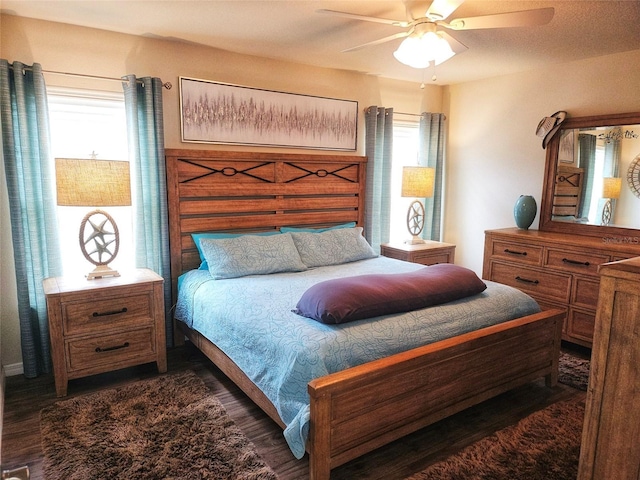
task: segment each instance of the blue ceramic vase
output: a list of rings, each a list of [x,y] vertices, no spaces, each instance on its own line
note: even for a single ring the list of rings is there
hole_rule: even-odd
[[[528,229],[533,222],[537,213],[537,205],[533,196],[527,195],[521,195],[518,199],[514,207],[514,216],[517,227],[521,229]]]

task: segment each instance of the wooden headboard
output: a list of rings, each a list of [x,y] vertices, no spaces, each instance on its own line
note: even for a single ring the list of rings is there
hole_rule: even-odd
[[[283,226],[320,227],[355,221],[359,226],[364,224],[366,156],[264,153],[229,151],[166,149],[166,157],[172,288],[174,302],[176,297],[177,278],[184,272],[199,266],[200,261],[191,234],[198,232],[223,232],[246,233],[276,230]]]

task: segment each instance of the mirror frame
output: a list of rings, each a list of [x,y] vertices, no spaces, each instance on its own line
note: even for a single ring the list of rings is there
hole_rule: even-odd
[[[600,237],[602,238],[613,237],[622,242],[632,237],[637,239],[640,234],[638,229],[621,227],[585,224],[556,221],[552,220],[552,206],[559,147],[560,131],[569,129],[608,126],[631,125],[640,125],[640,112],[580,117],[567,117],[561,127],[548,144],[546,154],[545,174],[544,178],[540,212],[539,230],[576,235]]]

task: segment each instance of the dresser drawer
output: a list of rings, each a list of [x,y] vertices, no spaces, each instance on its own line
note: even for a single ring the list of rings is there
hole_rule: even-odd
[[[542,311],[554,309],[559,309],[564,311],[564,315],[562,331],[563,335],[567,332],[568,326],[568,307],[564,304],[560,303],[556,303],[552,301],[547,301],[543,299],[535,298],[536,301],[540,307]]]
[[[148,293],[126,296],[100,296],[90,301],[71,301],[62,303],[63,313],[63,326],[65,335],[72,335],[124,327],[138,325],[152,322],[152,294]]]
[[[543,308],[560,307],[567,312],[562,336],[563,340],[590,348],[594,339],[595,315],[599,301],[601,276],[599,272],[601,266],[628,257],[640,256],[640,245],[620,245],[623,239],[596,237],[512,228],[486,231],[482,274],[484,278],[513,286],[532,296]]]
[[[491,266],[491,280],[500,283],[512,286],[534,296],[538,295],[564,302],[568,302],[571,283],[571,276],[562,274],[549,272],[525,267],[493,262]]]
[[[542,265],[543,246],[525,245],[517,243],[494,241],[492,244],[492,248],[491,255],[492,259],[506,259],[512,262],[533,265]]]
[[[95,337],[74,338],[66,342],[67,366],[69,372],[81,370],[90,370],[100,366],[107,366],[109,370],[128,365],[127,361],[147,357],[154,359],[155,351],[155,332],[152,326],[142,328],[114,334]]]
[[[585,274],[597,275],[598,266],[609,261],[610,257],[606,255],[592,254],[588,253],[567,251],[549,248],[547,252],[545,260],[545,265],[553,268]]]
[[[584,310],[571,308],[569,313],[567,334],[575,340],[582,340],[586,346],[590,346],[593,340],[593,336],[595,327],[595,312]]]
[[[571,303],[583,307],[595,309],[597,306],[599,291],[599,278],[580,277],[576,276],[573,280]]]

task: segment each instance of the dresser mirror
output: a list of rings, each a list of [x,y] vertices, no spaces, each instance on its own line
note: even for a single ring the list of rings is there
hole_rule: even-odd
[[[632,242],[640,244],[640,112],[632,113],[586,117],[566,118],[557,132],[547,146],[545,175],[540,214],[540,230],[602,237],[605,241]]]

